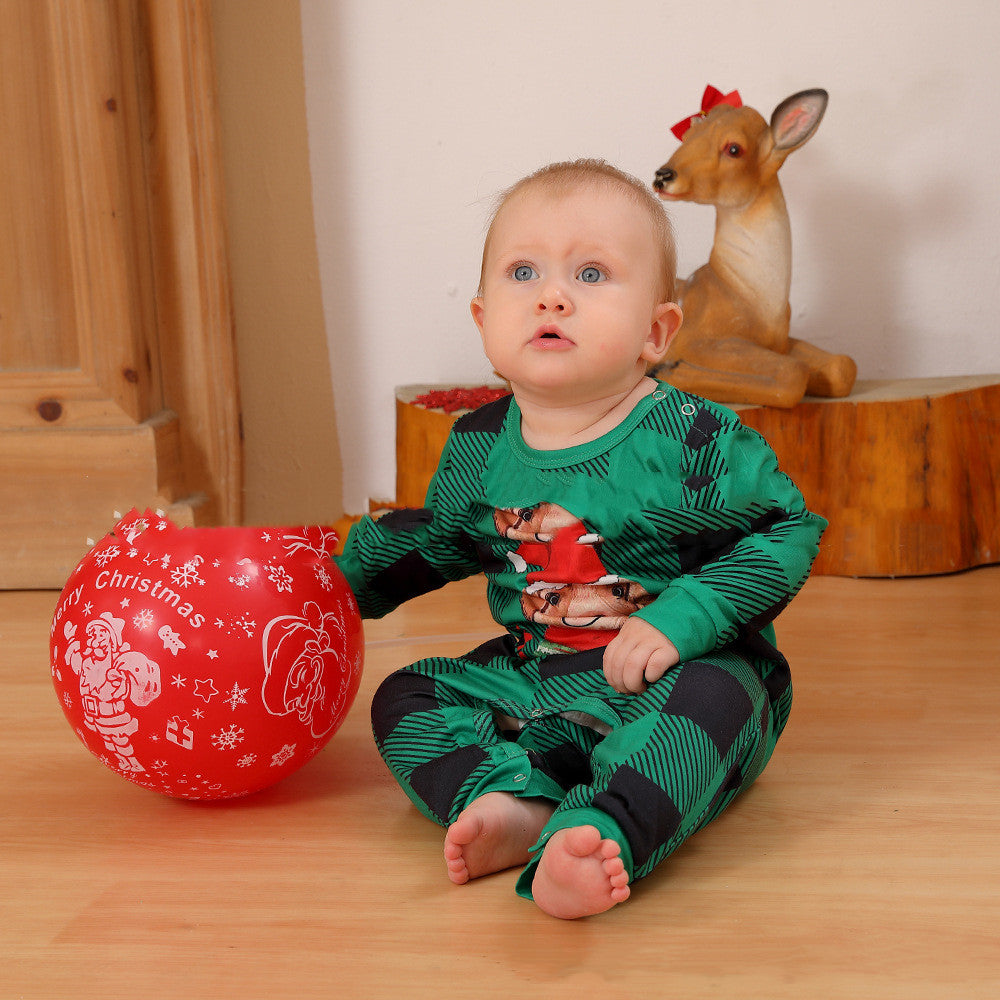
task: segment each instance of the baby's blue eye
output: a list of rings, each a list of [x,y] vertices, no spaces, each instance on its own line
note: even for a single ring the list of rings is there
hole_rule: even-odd
[[[521,264],[514,268],[513,273],[514,280],[522,282],[531,280],[538,277],[538,275],[534,268],[526,264]]]
[[[592,266],[586,266],[578,275],[579,280],[586,283],[596,283],[602,281],[605,277],[599,268]]]

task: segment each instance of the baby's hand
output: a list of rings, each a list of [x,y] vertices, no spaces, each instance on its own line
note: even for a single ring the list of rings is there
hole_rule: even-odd
[[[658,679],[671,667],[677,664],[680,658],[677,648],[657,629],[640,618],[630,617],[614,640],[606,648],[603,661],[603,669],[607,680],[612,688],[622,694],[639,693],[645,690],[647,685]]]

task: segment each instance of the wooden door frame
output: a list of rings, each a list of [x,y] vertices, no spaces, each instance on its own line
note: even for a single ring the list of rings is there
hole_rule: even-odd
[[[166,407],[179,416],[180,456],[189,489],[205,495],[205,501],[197,510],[197,521],[206,524],[239,524],[242,519],[242,452],[236,355],[224,207],[223,177],[209,0],[140,0],[125,4],[136,12],[137,41],[145,50],[146,78],[143,141],[151,218],[155,298],[163,395]]]

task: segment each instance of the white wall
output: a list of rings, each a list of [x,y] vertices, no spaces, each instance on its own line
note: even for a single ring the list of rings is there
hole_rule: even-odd
[[[531,169],[554,160],[599,155],[649,180],[677,145],[668,127],[696,109],[706,83],[739,92],[766,117],[782,97],[818,85],[831,92],[827,115],[812,141],[788,160],[781,175],[793,225],[793,332],[855,357],[863,379],[1000,372],[1000,253],[1000,128],[997,124],[999,7],[994,0],[864,0],[716,0],[418,0],[301,0],[307,101],[318,247],[342,448],[347,511],[364,510],[368,498],[394,495],[394,386],[415,382],[482,381],[490,376],[467,306],[476,286],[484,223],[493,194]],[[713,213],[707,206],[675,206],[682,275],[703,263],[710,247]]]

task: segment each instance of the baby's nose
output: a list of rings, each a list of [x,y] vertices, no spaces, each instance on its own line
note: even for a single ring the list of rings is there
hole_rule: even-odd
[[[564,293],[559,285],[553,284],[540,292],[537,303],[537,312],[553,312],[564,313],[570,308],[570,298]]]

